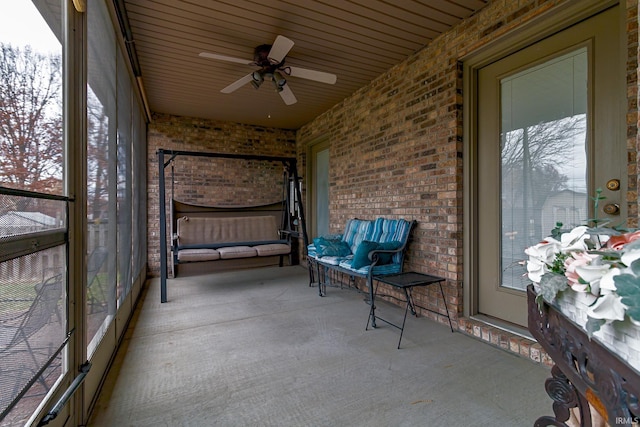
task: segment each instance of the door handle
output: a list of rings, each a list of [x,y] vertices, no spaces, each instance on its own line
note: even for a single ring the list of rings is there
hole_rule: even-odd
[[[620,205],[616,203],[609,203],[604,206],[603,209],[604,212],[609,215],[619,215],[620,213]]]
[[[620,180],[618,179],[612,179],[608,181],[607,180],[606,186],[608,190],[613,191],[618,191],[620,188]]]

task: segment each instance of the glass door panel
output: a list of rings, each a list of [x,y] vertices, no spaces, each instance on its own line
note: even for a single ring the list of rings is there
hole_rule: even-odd
[[[500,80],[501,96],[501,205],[502,227],[501,239],[502,287],[525,290],[528,283],[525,267],[520,264],[525,248],[541,241],[559,222],[565,228],[583,224],[588,217],[587,204],[587,136],[586,129],[587,93],[587,49],[583,48],[504,78]]]
[[[474,261],[477,268],[476,286],[477,300],[474,312],[521,326],[527,326],[526,296],[525,289],[529,282],[521,263],[525,258],[524,249],[549,235],[559,221],[565,229],[585,222],[593,215],[589,201],[596,188],[605,188],[608,179],[620,179],[620,189],[616,192],[604,192],[607,202],[620,204],[620,214],[614,222],[625,223],[626,168],[625,112],[625,85],[624,64],[621,60],[619,39],[618,8],[614,7],[479,69],[477,76],[477,195],[477,257]],[[598,217],[607,216],[598,211]]]
[[[325,140],[311,146],[310,153],[311,160],[309,174],[311,177],[311,192],[310,196],[311,214],[311,236],[315,237],[329,234],[329,142]]]

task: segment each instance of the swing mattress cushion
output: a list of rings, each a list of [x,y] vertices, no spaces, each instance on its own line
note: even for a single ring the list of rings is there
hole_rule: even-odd
[[[225,259],[248,258],[257,256],[257,252],[253,247],[240,245],[242,246],[235,246],[223,247],[218,249],[221,259]]]
[[[274,216],[217,217],[186,217],[178,218],[177,226],[178,262],[213,261],[217,260],[285,255],[291,253],[291,246],[280,239]],[[197,248],[198,245],[209,246]]]
[[[212,261],[219,260],[221,256],[219,251],[215,249],[203,249],[199,248],[197,249],[183,249],[178,252],[178,260],[181,262],[191,262],[208,261]]]
[[[259,256],[266,256],[283,255],[290,254],[291,250],[290,246],[286,244],[275,243],[273,244],[256,245],[254,248]]]

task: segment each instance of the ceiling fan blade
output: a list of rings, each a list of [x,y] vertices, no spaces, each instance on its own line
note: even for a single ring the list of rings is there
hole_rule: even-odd
[[[231,93],[253,80],[252,75],[252,73],[249,74],[232,83],[226,87],[221,90],[222,93]]]
[[[202,57],[220,60],[248,65],[254,64],[252,60],[248,60],[216,54],[212,53],[202,52],[198,56]]]
[[[282,63],[282,61],[294,45],[293,41],[283,36],[278,35],[275,40],[268,54],[268,59],[276,64]]]
[[[286,105],[290,105],[294,104],[298,101],[287,83],[281,88],[283,89],[279,93]]]
[[[307,79],[324,83],[331,84],[335,84],[337,80],[337,76],[334,74],[313,70],[295,67],[291,67],[287,66],[282,70],[288,75],[295,77]]]

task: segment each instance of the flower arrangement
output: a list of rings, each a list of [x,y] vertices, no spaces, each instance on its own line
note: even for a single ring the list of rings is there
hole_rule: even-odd
[[[627,315],[633,323],[640,326],[640,230],[623,232],[605,226],[607,221],[596,218],[588,220],[593,226],[578,226],[568,231],[561,230],[562,224],[557,224],[550,236],[539,243],[524,250],[529,259],[526,263],[528,277],[534,284],[537,294],[538,304],[542,303],[541,298],[553,304],[559,292],[573,292],[587,294],[591,300],[587,310],[587,321],[585,328],[590,336],[604,324],[624,320]],[[593,199],[597,213],[599,201],[605,198],[601,196],[601,190],[597,190],[596,195]]]

